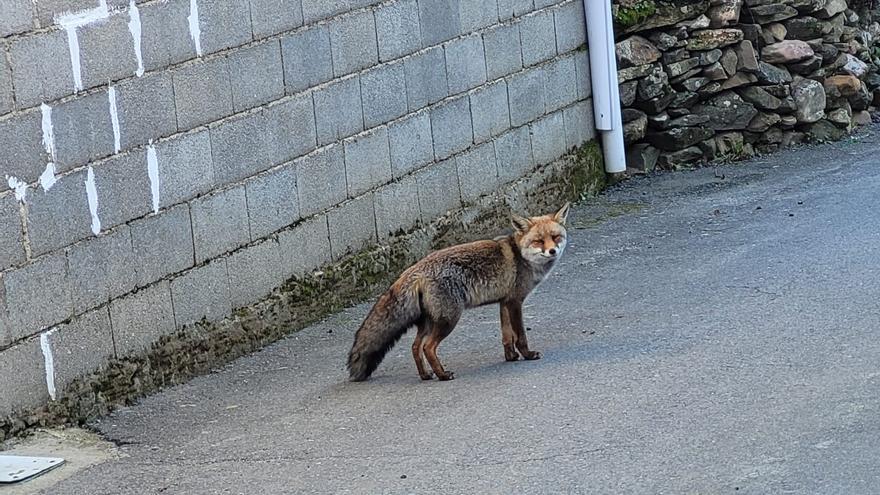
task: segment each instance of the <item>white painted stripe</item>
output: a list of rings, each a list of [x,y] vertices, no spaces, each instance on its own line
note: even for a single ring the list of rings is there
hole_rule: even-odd
[[[55,372],[54,361],[49,338],[55,331],[55,329],[51,329],[40,335],[40,345],[44,359],[47,391],[52,400],[56,400]]]
[[[92,221],[91,226],[92,232],[96,235],[100,234],[101,224],[97,211],[98,205],[98,200],[93,169],[90,165],[87,172],[87,178],[85,183],[89,207]]]
[[[135,72],[136,76],[141,77],[144,73],[144,69],[141,44],[141,24],[139,10],[134,0],[131,0],[129,7],[129,21],[128,26],[132,36],[134,45],[134,49],[137,62],[137,68]]]
[[[148,176],[150,181],[151,189],[153,213],[158,213],[159,209],[159,185],[158,162],[155,148],[151,143],[147,148],[147,158]]]
[[[78,36],[76,31],[77,27],[76,26],[64,27],[67,33],[69,50],[71,62],[71,66],[74,82],[75,91],[79,91],[83,89],[81,70],[79,47]]]
[[[118,153],[121,147],[120,144],[121,136],[117,108],[116,94],[115,87],[109,85],[108,90],[108,94],[109,108],[114,139],[114,153]]]
[[[196,50],[198,56],[202,56],[202,50],[200,40],[200,33],[199,18],[197,0],[190,0],[190,14],[187,19],[188,20],[190,33],[194,43]]]
[[[39,180],[40,184],[44,191],[48,191],[56,182],[55,173],[56,172],[54,163],[48,163],[44,172],[40,175]]]
[[[65,30],[67,34],[70,57],[75,90],[79,91],[83,89],[81,72],[80,53],[77,29],[90,23],[109,17],[109,11],[107,7],[106,0],[100,0],[99,6],[95,8],[75,13],[64,14],[55,18],[55,22]]]
[[[11,176],[6,176],[9,188],[13,190],[16,200],[24,203],[26,195],[27,189],[27,184],[15,177]]]
[[[52,161],[56,161],[56,152],[54,140],[54,131],[52,121],[52,108],[44,103],[41,104],[42,128],[42,143],[46,151],[50,156]]]

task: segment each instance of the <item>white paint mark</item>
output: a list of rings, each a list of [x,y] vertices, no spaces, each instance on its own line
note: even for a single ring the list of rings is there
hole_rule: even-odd
[[[158,214],[159,208],[159,185],[158,162],[155,148],[151,143],[147,148],[147,159],[148,175],[151,187],[152,201],[153,212]]]
[[[49,338],[55,331],[55,329],[51,329],[40,335],[40,345],[44,359],[46,378],[46,383],[49,396],[52,400],[56,400],[55,374],[54,361]]]
[[[121,147],[120,143],[121,137],[120,128],[117,110],[116,94],[115,87],[109,85],[108,90],[108,94],[109,108],[114,138],[114,153],[118,153]]]
[[[79,91],[83,89],[81,70],[79,43],[77,29],[90,23],[109,17],[109,11],[107,7],[106,0],[100,0],[99,6],[95,8],[75,13],[70,13],[55,17],[55,22],[59,25],[66,31],[68,39],[68,44],[75,90]]]
[[[27,184],[15,177],[11,176],[6,176],[9,188],[13,190],[16,200],[24,203],[26,195],[27,189]]]
[[[133,39],[134,49],[137,62],[136,76],[140,77],[144,74],[144,70],[141,45],[141,24],[139,10],[134,0],[131,0],[129,7],[129,21],[128,26]]]
[[[85,183],[88,200],[89,208],[92,220],[91,227],[92,232],[96,235],[100,234],[101,224],[97,211],[98,205],[98,200],[93,169],[92,166],[88,167],[87,176]]]
[[[44,103],[41,104],[42,126],[42,142],[46,151],[54,162],[56,159],[56,152],[54,140],[54,131],[52,121],[52,108]]]
[[[198,9],[197,0],[190,0],[190,14],[187,19],[188,20],[190,33],[195,45],[196,51],[198,56],[202,56],[202,50],[200,42],[200,31]]]
[[[39,178],[40,184],[44,191],[48,191],[56,182],[55,173],[55,164],[51,162],[47,164],[46,168]]]

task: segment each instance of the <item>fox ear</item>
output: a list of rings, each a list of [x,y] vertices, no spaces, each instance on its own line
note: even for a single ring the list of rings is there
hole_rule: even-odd
[[[511,222],[514,228],[519,232],[523,233],[527,231],[530,227],[530,221],[526,218],[519,216],[515,214],[511,214]]]
[[[566,202],[554,215],[554,219],[558,224],[564,225],[570,210],[570,202]]]

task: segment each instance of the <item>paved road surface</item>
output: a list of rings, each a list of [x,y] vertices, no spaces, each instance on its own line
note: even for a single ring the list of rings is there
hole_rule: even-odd
[[[122,457],[81,471],[45,492],[53,494],[496,493],[815,493],[880,494],[880,137],[877,130],[858,139],[825,147],[788,152],[750,163],[629,181],[593,203],[574,209],[570,248],[556,272],[529,300],[526,311],[532,346],[546,356],[535,362],[503,363],[495,307],[469,313],[441,348],[441,358],[457,374],[454,382],[420,382],[411,362],[408,335],[367,383],[346,383],[343,366],[352,335],[369,306],[357,306],[210,375],[156,395],[97,423],[99,431],[121,444]],[[598,225],[595,217],[620,214]]]

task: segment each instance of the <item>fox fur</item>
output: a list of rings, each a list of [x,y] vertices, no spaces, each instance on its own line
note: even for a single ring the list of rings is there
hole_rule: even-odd
[[[433,252],[410,267],[381,295],[357,331],[348,359],[350,381],[364,381],[372,374],[395,343],[414,325],[418,328],[412,349],[419,376],[426,381],[432,378],[422,359],[423,353],[435,375],[441,380],[453,380],[453,372],[444,369],[437,356],[437,348],[441,341],[451,333],[465,309],[496,303],[500,305],[502,342],[506,361],[516,361],[521,356],[527,360],[540,359],[541,353],[529,349],[522,318],[522,305],[528,295],[546,276],[560,259],[567,243],[566,220],[571,205],[567,203],[554,214],[528,218],[512,216],[514,232],[508,236],[462,244]]]

